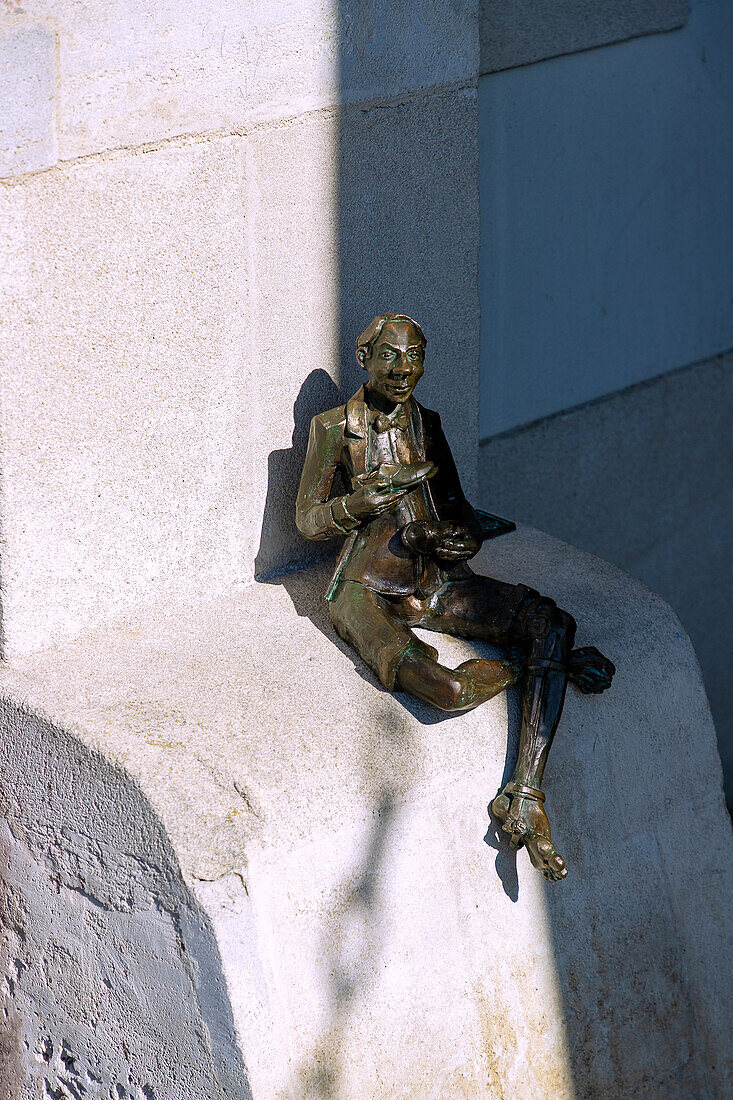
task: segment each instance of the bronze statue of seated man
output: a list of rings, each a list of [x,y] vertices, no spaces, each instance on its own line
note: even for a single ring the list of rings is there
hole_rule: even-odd
[[[541,784],[548,753],[560,717],[568,680],[583,692],[600,692],[610,685],[615,666],[594,648],[573,649],[576,625],[571,615],[533,589],[474,574],[466,562],[479,551],[483,536],[478,516],[466,499],[438,414],[419,405],[412,393],[424,370],[425,337],[419,324],[405,315],[387,314],[375,318],[357,340],[357,358],[370,379],[348,402],[313,418],[296,507],[296,525],[309,540],[347,536],[327,595],[331,617],[339,634],[358,652],[388,690],[402,690],[447,712],[473,709],[518,680],[523,686],[523,717],[518,760],[512,779],[491,805],[513,847],[525,846],[533,863],[551,881],[567,874],[564,861],[553,846]],[[486,639],[509,651],[504,660],[473,659],[452,670],[439,663],[437,651],[413,635],[413,626],[464,636]],[[331,496],[337,471],[348,489],[343,495]]]

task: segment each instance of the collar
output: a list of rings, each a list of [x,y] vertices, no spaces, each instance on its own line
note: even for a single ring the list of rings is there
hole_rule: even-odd
[[[365,387],[363,384],[346,404],[346,434],[355,438],[366,438],[370,422],[378,415],[384,415],[390,420],[397,415],[397,411],[401,406],[397,405],[391,414],[380,414],[370,409],[366,400]],[[419,418],[417,414],[417,405],[412,395],[403,407],[414,425]]]

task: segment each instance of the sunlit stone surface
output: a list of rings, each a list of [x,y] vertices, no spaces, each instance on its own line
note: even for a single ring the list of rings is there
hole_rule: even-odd
[[[722,966],[730,920],[724,886],[730,873],[730,831],[723,806],[714,734],[693,651],[668,606],[615,568],[527,528],[484,548],[482,570],[535,585],[555,597],[580,621],[579,644],[595,643],[619,665],[612,691],[596,699],[570,694],[545,781],[555,838],[570,867],[568,880],[547,886],[521,852],[516,861],[490,825],[485,809],[517,744],[516,699],[500,697],[469,715],[449,718],[383,690],[332,634],[322,597],[329,571],[325,564],[206,600],[170,603],[12,664],[1,675],[14,737],[5,739],[5,774],[12,776],[8,804],[15,1006],[28,1047],[17,1068],[20,1079],[63,1071],[56,1052],[64,1041],[82,1066],[168,1094],[150,1068],[159,1046],[162,1081],[186,1082],[191,1066],[176,1069],[167,1044],[199,1042],[216,1071],[196,1096],[245,1096],[239,1048],[254,1097],[492,1096],[527,1088],[546,1096],[723,1096],[729,989]],[[139,1037],[124,1056],[94,1020],[131,999],[146,1006]],[[464,660],[470,644],[445,640],[444,659]]]

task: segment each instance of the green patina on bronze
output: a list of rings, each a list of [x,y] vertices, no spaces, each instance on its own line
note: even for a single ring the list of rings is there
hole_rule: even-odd
[[[332,620],[339,634],[358,652],[388,690],[402,690],[447,712],[461,712],[477,706],[519,681],[523,692],[523,716],[518,759],[512,779],[491,805],[514,849],[525,845],[533,864],[551,881],[566,876],[566,867],[552,842],[541,784],[547,756],[559,721],[568,682],[586,694],[608,689],[616,668],[596,648],[572,649],[576,627],[573,617],[535,590],[473,573],[468,564],[484,540],[514,529],[512,522],[476,510],[467,502],[438,414],[419,404],[412,394],[424,370],[426,340],[419,323],[402,314],[383,314],[373,320],[357,341],[357,358],[370,379],[348,402],[314,417],[296,505],[296,522],[301,533],[310,540],[346,536],[327,595]],[[413,626],[494,642],[508,651],[504,660],[473,659],[452,670],[440,664],[436,650],[415,637]],[[342,495],[331,496],[337,472],[350,490]]]

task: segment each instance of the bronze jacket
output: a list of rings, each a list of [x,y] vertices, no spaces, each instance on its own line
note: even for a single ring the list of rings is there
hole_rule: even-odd
[[[447,580],[471,576],[469,567],[462,563],[446,569],[429,560],[416,558],[401,542],[400,530],[405,521],[405,508],[401,507],[356,525],[342,508],[343,496],[330,497],[335,476],[339,470],[349,494],[355,477],[374,467],[375,461],[370,453],[369,415],[363,387],[347,402],[312,419],[306,457],[296,502],[296,524],[301,534],[308,539],[323,540],[347,534],[327,595],[331,600],[341,580],[356,580],[375,591],[391,596],[426,595]],[[438,467],[430,481],[406,494],[409,512],[409,498],[422,495],[413,511],[417,515],[478,527],[477,515],[464,496],[454,461],[437,413],[423,407],[411,397],[409,405],[412,442],[420,458],[431,461]]]

